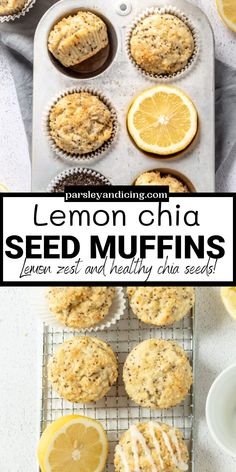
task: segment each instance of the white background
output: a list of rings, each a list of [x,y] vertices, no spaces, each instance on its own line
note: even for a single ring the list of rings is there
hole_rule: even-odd
[[[203,266],[208,260],[207,253],[205,260],[200,259],[193,253],[191,259],[175,260],[174,251],[166,251],[170,261],[180,266],[180,272],[173,277],[166,272],[164,276],[159,276],[159,281],[189,281],[193,282],[216,281],[232,281],[233,265],[232,239],[233,235],[232,222],[232,208],[233,202],[232,198],[215,197],[171,198],[169,202],[162,203],[162,210],[169,210],[175,218],[176,205],[180,205],[180,226],[169,226],[169,219],[167,215],[162,215],[161,226],[157,224],[158,205],[153,202],[135,202],[67,203],[61,198],[52,197],[48,199],[31,197],[27,198],[19,197],[4,198],[4,242],[10,235],[19,235],[25,241],[25,235],[72,235],[77,237],[82,245],[79,255],[84,261],[81,273],[77,275],[67,276],[62,274],[56,275],[58,265],[70,265],[75,261],[68,259],[64,260],[60,259],[27,259],[27,265],[50,264],[54,274],[39,275],[35,274],[30,277],[19,279],[25,255],[18,259],[11,259],[5,256],[4,261],[4,281],[55,281],[95,281],[119,281],[144,282],[146,276],[142,274],[134,276],[129,274],[121,276],[115,273],[102,279],[102,276],[93,275],[84,273],[84,267],[103,264],[103,260],[98,257],[94,260],[90,258],[90,234],[98,235],[103,246],[108,235],[125,235],[129,243],[131,235],[179,235],[183,237],[190,234],[197,243],[197,235],[205,235],[205,242],[211,235],[221,235],[224,239],[225,256],[217,262],[215,273],[210,276],[200,274],[191,276],[184,274],[185,265]],[[112,218],[112,210],[125,210],[126,218],[126,225],[113,226],[112,221],[106,226],[97,226],[92,220],[90,226],[85,225],[81,227],[76,225],[76,216],[73,227],[69,226],[69,210],[88,210],[91,216],[98,210],[106,210]],[[155,251],[147,251],[147,256],[144,261],[145,265],[154,267],[149,281],[158,281],[155,268],[164,262],[157,260]],[[56,210],[62,210],[68,217],[65,224],[61,227],[50,224],[50,213]],[[189,227],[183,223],[183,215],[189,210],[198,212],[199,226]],[[150,227],[139,224],[139,214],[145,210],[153,211],[154,217],[154,223]],[[44,223],[48,222],[48,226],[34,226],[33,221],[34,210],[36,202],[38,206],[38,222]],[[115,264],[125,266],[131,261],[123,259],[117,254]],[[37,250],[36,253],[42,253],[42,250]],[[194,221],[192,216],[188,221]]]

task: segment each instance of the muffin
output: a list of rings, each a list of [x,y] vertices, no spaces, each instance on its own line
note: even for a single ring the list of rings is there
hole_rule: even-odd
[[[52,287],[48,289],[47,294],[48,303],[50,312],[61,322],[66,326],[72,328],[88,328],[97,324],[105,318],[108,314],[117,290],[112,287]]]
[[[130,306],[133,312],[141,321],[158,326],[170,325],[182,319],[186,315],[187,315],[194,304],[195,300],[195,293],[193,288],[189,287],[127,287],[127,293]]]
[[[138,344],[129,354],[125,362],[123,372],[123,377],[127,393],[134,402],[143,407],[162,409],[167,409],[177,405],[185,398],[192,384],[192,370],[188,359],[183,349],[177,343],[160,339],[150,339]]]
[[[59,396],[71,402],[84,403],[95,402],[104,397],[116,381],[118,376],[118,366],[116,358],[110,346],[96,338],[84,336],[69,339],[62,344],[49,362],[48,371],[48,376],[49,380],[52,384],[53,389],[57,392]]]
[[[87,154],[97,150],[106,142],[111,138],[113,129],[113,121],[111,112],[105,103],[96,96],[91,93],[82,91],[67,94],[59,99],[52,107],[49,114],[49,133],[56,146],[65,152],[70,154],[79,155]]]
[[[108,34],[106,25],[102,19],[93,13],[88,11],[78,11],[77,14],[64,18],[57,23],[50,32],[48,40],[48,49],[58,61],[66,67],[71,67],[77,65],[95,55],[108,45]]]
[[[98,186],[102,185],[111,186],[110,181],[106,177],[99,173],[95,171],[89,169],[83,168],[73,168],[67,171],[64,171],[56,176],[54,180],[49,184],[48,191],[51,193],[65,192],[65,187],[74,186]]]
[[[115,456],[114,460],[115,468],[115,472],[122,472],[126,471],[133,472],[137,470],[148,472],[152,472],[153,470],[165,472],[174,472],[187,471],[189,458],[188,450],[183,438],[181,431],[166,424],[158,422],[153,420],[145,423],[140,423],[136,425],[132,425],[129,430],[122,435],[118,444],[115,449]]]
[[[188,193],[189,191],[188,187],[182,182],[177,178],[169,174],[162,174],[158,171],[149,171],[141,174],[136,180],[134,185],[138,186],[140,185],[144,185],[169,186],[169,191],[173,193],[175,192],[177,193],[181,192],[182,193]]]
[[[0,0],[0,15],[11,15],[17,13],[22,10],[26,3],[26,0]]]
[[[130,40],[130,48],[131,56],[138,66],[148,73],[160,75],[172,74],[181,70],[187,65],[193,54],[195,45],[192,33],[186,23],[176,16],[171,14],[161,14],[155,13],[149,15],[138,22],[132,32]]]

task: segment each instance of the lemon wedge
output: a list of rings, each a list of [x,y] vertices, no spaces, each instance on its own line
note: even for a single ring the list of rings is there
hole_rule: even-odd
[[[221,297],[225,307],[228,312],[233,319],[236,319],[236,287],[222,287],[221,290]]]
[[[161,85],[148,89],[135,98],[130,107],[127,117],[127,124],[129,132],[138,147],[147,152],[162,155],[169,155],[177,153],[184,149],[191,143],[197,132],[198,122],[198,117],[196,109],[189,97],[182,91],[175,87],[164,85]]]
[[[236,4],[235,0],[216,0],[217,7],[219,14],[221,17],[223,21],[232,31],[236,32]]]
[[[42,472],[103,472],[106,463],[108,451],[108,443],[106,434],[102,426],[99,422],[87,417],[75,415],[61,417],[49,425],[44,431],[41,437],[38,448],[38,459]]]
[[[9,192],[9,190],[5,185],[0,183],[0,190],[1,194],[3,192]]]

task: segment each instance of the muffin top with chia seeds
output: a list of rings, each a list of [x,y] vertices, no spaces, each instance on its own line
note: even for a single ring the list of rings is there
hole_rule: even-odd
[[[110,346],[100,339],[88,336],[77,336],[67,340],[60,346],[49,362],[48,370],[49,380],[52,384],[53,390],[57,392],[59,396],[71,402],[88,403],[97,401],[104,397],[116,381],[118,376],[118,366],[116,357]]]
[[[17,13],[22,10],[26,3],[26,0],[0,0],[0,15],[11,15],[15,13]]]
[[[130,41],[130,48],[131,54],[135,62],[145,71],[149,73],[161,75],[172,74],[177,72],[184,68],[188,63],[193,54],[194,48],[194,41],[192,32],[186,23],[176,16],[171,14],[160,14],[156,13],[150,15],[139,21],[133,30]]]
[[[47,292],[47,299],[50,312],[63,324],[71,328],[88,328],[97,324],[107,316],[116,292],[115,288],[111,287],[50,287]]]
[[[135,184],[135,185],[139,186],[140,185],[144,185],[169,186],[169,191],[172,192],[176,192],[187,193],[190,191],[189,190],[185,184],[179,179],[177,177],[170,174],[162,174],[158,171],[148,171],[143,173],[136,179]]]
[[[88,11],[79,10],[76,14],[63,18],[57,23],[54,26],[49,35],[48,42],[48,46],[49,50],[60,63],[67,67],[71,67],[77,65],[95,55],[101,50],[107,46],[109,42],[108,37],[107,26],[103,20],[92,12]]]
[[[98,149],[111,138],[113,129],[113,121],[111,112],[106,104],[97,96],[91,93],[85,92],[69,93],[59,99],[52,107],[50,111],[48,124],[49,128],[49,133],[56,146],[70,155],[81,155],[90,153]]]
[[[192,370],[188,358],[181,346],[175,342],[162,339],[149,339],[140,343],[131,351],[126,360],[124,366],[123,375],[126,391],[130,398],[139,405],[143,407],[158,409],[167,409],[177,405],[185,398],[192,384]]]

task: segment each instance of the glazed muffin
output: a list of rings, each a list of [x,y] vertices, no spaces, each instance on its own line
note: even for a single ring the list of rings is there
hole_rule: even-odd
[[[136,425],[132,425],[129,430],[122,435],[118,444],[115,449],[115,454],[114,463],[116,472],[135,472],[138,470],[148,472],[152,472],[153,470],[165,472],[174,472],[187,471],[189,458],[188,450],[183,438],[181,431],[166,424],[158,422],[153,420],[145,423],[140,423]]]
[[[139,319],[145,323],[153,324],[159,326],[169,325],[180,320],[189,313],[190,309],[193,307],[195,300],[195,293],[193,288],[189,287],[127,287],[127,293],[130,306],[133,312]]]
[[[57,101],[51,109],[49,115],[49,132],[52,139],[59,148],[69,154],[80,155],[90,153],[98,149],[111,138],[113,129],[113,121],[111,112],[104,102],[91,93],[85,92],[74,92],[64,96]]]
[[[11,15],[18,12],[22,10],[26,3],[26,0],[0,0],[0,15]]]
[[[53,388],[59,396],[71,402],[84,403],[95,402],[104,397],[116,381],[118,376],[118,366],[116,358],[110,346],[104,342],[96,338],[84,336],[82,337],[75,337],[68,340],[62,344],[49,362],[48,371],[48,376]]]
[[[79,11],[75,15],[64,18],[58,22],[50,32],[48,40],[48,46],[49,50],[58,61],[66,67],[77,65],[95,55],[108,45],[108,35],[106,25],[102,19],[93,13],[88,11]]]
[[[88,328],[97,324],[105,318],[108,314],[117,290],[112,287],[52,287],[48,289],[47,294],[48,303],[50,312],[61,322],[66,326],[73,328]]]
[[[183,349],[177,343],[160,339],[150,339],[138,344],[129,354],[125,362],[123,372],[123,377],[127,393],[134,402],[143,407],[162,409],[170,408],[180,403],[186,396],[192,384],[192,370],[188,359]]]
[[[130,51],[133,58],[137,65],[141,67],[146,72],[159,75],[173,74],[183,69],[188,63],[194,52],[194,41],[192,33],[189,27],[181,19],[174,15],[170,14],[162,14],[154,13],[140,20],[132,32],[130,40]]]
[[[179,192],[184,193],[188,193],[189,191],[188,187],[182,182],[177,178],[169,174],[161,175],[162,174],[158,171],[150,171],[148,172],[143,173],[136,179],[135,184],[136,186],[143,185],[169,186],[169,191],[179,193]]]

